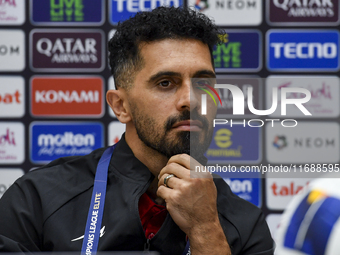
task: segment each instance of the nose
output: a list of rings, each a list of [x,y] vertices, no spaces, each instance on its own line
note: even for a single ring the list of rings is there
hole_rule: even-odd
[[[191,111],[196,108],[198,107],[199,103],[197,96],[194,91],[193,88],[192,83],[190,79],[183,81],[181,87],[177,92],[178,93],[177,110],[180,111],[188,110]]]

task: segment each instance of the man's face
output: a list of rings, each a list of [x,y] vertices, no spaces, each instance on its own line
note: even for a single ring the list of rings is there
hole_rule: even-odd
[[[150,147],[170,158],[172,156],[177,154],[186,153],[198,158],[205,152],[211,141],[213,130],[212,122],[216,112],[216,107],[208,102],[207,115],[200,115],[201,105],[201,96],[202,90],[195,88],[195,84],[192,84],[191,78],[206,79],[215,77],[214,70],[211,61],[211,56],[207,45],[195,40],[166,40],[149,43],[142,46],[141,50],[141,54],[144,60],[144,66],[142,70],[136,74],[133,86],[129,91],[128,101],[133,123],[140,140]]]

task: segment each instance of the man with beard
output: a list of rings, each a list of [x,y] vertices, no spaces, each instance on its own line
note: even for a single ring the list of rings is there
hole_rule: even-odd
[[[256,207],[232,194],[227,184],[220,178],[214,178],[208,173],[194,174],[194,167],[206,163],[203,155],[211,140],[213,131],[213,119],[217,110],[208,100],[207,115],[200,115],[201,84],[215,78],[212,54],[212,47],[221,40],[223,33],[204,15],[186,9],[158,8],[150,12],[143,12],[119,25],[115,34],[109,43],[110,64],[117,89],[108,91],[107,100],[119,121],[126,124],[126,132],[114,148],[99,149],[86,156],[65,158],[54,161],[40,169],[31,172],[16,182],[0,200],[0,251],[77,251],[82,250],[83,254],[91,254],[96,251],[138,251],[154,250],[164,254],[273,254],[273,242],[261,211]]]

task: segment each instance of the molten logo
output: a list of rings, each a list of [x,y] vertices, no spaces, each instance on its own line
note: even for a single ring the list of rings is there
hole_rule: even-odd
[[[101,123],[93,122],[35,122],[31,124],[31,161],[43,163],[62,157],[88,154],[92,151],[103,146],[103,126]]]
[[[38,145],[41,146],[52,146],[50,147],[57,146],[59,147],[64,146],[75,146],[79,147],[84,146],[94,146],[95,142],[95,140],[94,135],[90,134],[82,135],[84,134],[74,134],[71,132],[66,132],[63,134],[58,134],[54,135],[50,134],[42,134],[38,136]]]
[[[62,77],[54,78],[36,77],[32,79],[31,90],[32,114],[36,116],[101,116],[103,112],[103,82],[101,78],[95,77]]]

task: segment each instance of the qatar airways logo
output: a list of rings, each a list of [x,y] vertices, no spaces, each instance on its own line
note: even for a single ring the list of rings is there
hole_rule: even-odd
[[[269,24],[284,25],[286,24],[311,26],[316,25],[326,25],[330,24],[335,25],[339,24],[339,0],[271,0],[267,2],[267,16]]]
[[[69,72],[78,70],[85,72],[91,70],[98,71],[103,69],[104,61],[104,45],[103,34],[101,31],[93,30],[74,30],[70,29],[60,30],[52,30],[36,29],[31,32],[31,66],[33,69],[49,71],[64,71]]]
[[[308,116],[312,115],[303,105],[303,103],[307,103],[311,98],[311,92],[304,88],[300,88],[282,87],[281,90],[281,115],[283,116],[287,115],[286,110],[287,105],[295,105],[303,114]],[[217,89],[228,89],[231,93],[233,97],[233,115],[245,115],[244,111],[245,107],[245,96],[242,91],[238,86],[229,84],[216,84],[215,87]],[[278,106],[278,88],[276,87],[272,88],[272,104],[270,108],[266,110],[260,110],[255,108],[253,104],[253,88],[249,86],[246,90],[247,92],[247,104],[250,111],[252,114],[261,116],[273,114]],[[201,114],[206,116],[207,112],[207,99],[206,94],[201,94]],[[247,122],[248,126],[253,127],[261,127],[264,125],[264,121],[260,119],[252,119]],[[297,121],[293,119],[281,120],[281,125],[285,127],[294,127],[297,125]],[[229,121],[225,119],[214,119],[213,126],[227,124],[233,126],[233,121],[232,119]],[[304,97],[296,98],[289,98],[290,93],[301,93],[305,95]],[[272,123],[271,127],[274,127],[274,122],[280,120],[276,119],[268,119],[264,120]],[[244,119],[243,122],[243,126],[246,126],[246,122]],[[240,124],[239,120],[236,124]],[[294,122],[293,126],[290,122]],[[287,124],[288,121],[291,124]],[[211,98],[213,96],[210,94]]]

